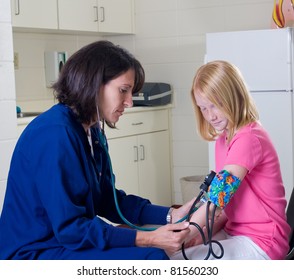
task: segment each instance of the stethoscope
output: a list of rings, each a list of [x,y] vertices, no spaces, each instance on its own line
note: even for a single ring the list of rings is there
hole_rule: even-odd
[[[207,260],[211,254],[218,259],[222,258],[224,254],[224,250],[220,242],[216,240],[212,240],[213,225],[214,215],[215,217],[216,206],[213,208],[211,220],[211,225],[209,222],[209,209],[211,202],[206,198],[206,193],[216,173],[212,170],[211,173],[206,176],[204,182],[201,184],[199,193],[189,210],[187,215],[186,215],[175,223],[179,223],[186,220],[187,221],[198,229],[200,233],[202,238],[203,244],[209,246],[207,256],[203,259]],[[106,160],[109,167],[111,183],[113,191],[115,206],[120,217],[124,223],[134,229],[142,231],[153,231],[157,229],[157,227],[141,227],[130,222],[125,218],[119,206],[115,185],[115,180],[111,160],[107,147],[107,142],[106,137],[104,131],[104,121],[103,124],[103,128],[99,127],[98,134],[98,140],[103,148],[106,155]],[[189,221],[192,215],[203,203],[207,203],[206,218],[206,225],[208,236],[207,240],[201,227],[196,223]],[[212,247],[213,242],[219,246],[221,251],[220,255],[216,255]],[[185,252],[184,242],[181,249],[183,256],[187,261],[188,259]]]
[[[108,165],[110,173],[110,178],[113,191],[115,206],[120,217],[126,225],[130,226],[132,228],[143,231],[153,231],[157,229],[159,227],[143,227],[136,225],[132,223],[126,219],[121,211],[118,201],[115,185],[115,179],[114,175],[110,156],[107,147],[107,143],[105,134],[103,128],[99,128],[98,136],[98,140],[103,148],[106,156],[106,161]],[[182,218],[175,223],[180,223],[188,218],[188,214]],[[197,207],[193,207],[193,209],[190,209],[191,214],[190,215],[198,209]]]

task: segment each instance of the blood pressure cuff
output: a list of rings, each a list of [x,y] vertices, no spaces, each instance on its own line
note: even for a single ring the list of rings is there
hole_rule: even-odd
[[[224,209],[231,199],[237,190],[240,184],[241,184],[241,180],[237,177],[231,174],[227,171],[223,170],[216,174],[211,183],[208,189],[207,194],[210,201],[217,206],[223,209]]]

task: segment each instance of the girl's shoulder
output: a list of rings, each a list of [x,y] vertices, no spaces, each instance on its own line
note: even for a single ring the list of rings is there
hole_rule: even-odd
[[[262,136],[263,138],[266,134],[267,136],[267,132],[260,122],[253,122],[251,123],[246,125],[241,128],[236,132],[235,136],[245,136],[245,135],[249,136],[256,137]]]

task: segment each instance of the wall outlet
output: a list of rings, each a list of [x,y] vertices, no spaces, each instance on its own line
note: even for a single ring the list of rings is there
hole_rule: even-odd
[[[19,69],[19,54],[16,52],[14,52],[14,69]]]

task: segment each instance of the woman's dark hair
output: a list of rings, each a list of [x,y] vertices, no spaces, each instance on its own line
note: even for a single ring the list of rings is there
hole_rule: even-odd
[[[85,46],[72,55],[62,68],[58,80],[52,87],[55,93],[56,99],[61,103],[73,108],[79,119],[83,123],[89,124],[93,121],[97,119],[97,99],[101,86],[116,78],[130,69],[134,69],[135,75],[133,93],[137,92],[142,88],[145,78],[144,69],[138,60],[126,50],[119,46],[115,45],[109,41],[97,41]],[[114,124],[106,123],[112,127]]]

